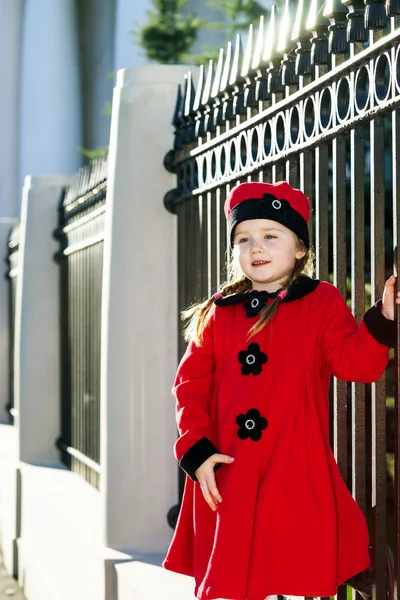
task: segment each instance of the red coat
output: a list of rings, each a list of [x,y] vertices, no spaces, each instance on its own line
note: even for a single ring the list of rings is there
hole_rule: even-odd
[[[281,303],[273,320],[248,342],[245,337],[258,316],[247,316],[250,302],[233,304],[225,299],[213,308],[201,348],[190,343],[179,366],[173,391],[177,401],[177,419],[180,436],[175,447],[175,454],[188,475],[179,520],[164,564],[165,568],[195,577],[197,598],[204,600],[220,598],[239,600],[264,600],[268,595],[333,596],[342,582],[369,566],[369,537],[364,515],[353,499],[341,477],[329,443],[328,396],[331,374],[342,380],[372,383],[381,377],[388,363],[389,347],[393,342],[394,322],[386,320],[381,313],[379,303],[370,309],[359,326],[336,288],[331,284],[302,277]],[[193,472],[216,451],[235,457],[235,461],[216,470],[216,479],[223,501],[214,513],[205,501]]]

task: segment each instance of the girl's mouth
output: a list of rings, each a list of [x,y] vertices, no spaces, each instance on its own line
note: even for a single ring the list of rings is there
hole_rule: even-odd
[[[255,267],[262,266],[269,264],[270,261],[253,261],[251,265]]]

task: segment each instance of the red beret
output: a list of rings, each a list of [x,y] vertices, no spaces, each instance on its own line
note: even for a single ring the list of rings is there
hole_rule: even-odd
[[[240,222],[251,219],[265,218],[278,222],[291,229],[309,248],[308,224],[310,216],[310,206],[307,197],[301,190],[294,188],[283,180],[274,184],[261,182],[242,183],[231,190],[226,200],[224,209],[231,235],[231,241],[233,241],[234,229]]]

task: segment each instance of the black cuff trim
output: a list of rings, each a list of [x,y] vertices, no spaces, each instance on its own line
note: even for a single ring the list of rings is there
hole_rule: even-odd
[[[364,322],[369,332],[378,342],[391,348],[395,347],[397,342],[397,327],[396,321],[392,321],[384,317],[381,311],[382,304],[382,300],[380,300],[364,314]]]
[[[219,453],[218,449],[214,445],[208,438],[204,437],[195,443],[183,456],[179,464],[180,466],[193,481],[198,481],[195,475],[195,471],[209,458],[214,454]]]

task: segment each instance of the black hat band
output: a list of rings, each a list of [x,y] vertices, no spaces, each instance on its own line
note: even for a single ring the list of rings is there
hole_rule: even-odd
[[[233,245],[234,233],[235,227],[241,222],[254,219],[267,219],[275,221],[283,225],[294,232],[303,242],[308,250],[309,246],[309,234],[307,224],[304,218],[290,204],[287,200],[277,198],[270,194],[265,194],[263,198],[249,199],[238,204],[233,208],[228,216],[227,225],[230,232],[231,245]]]

